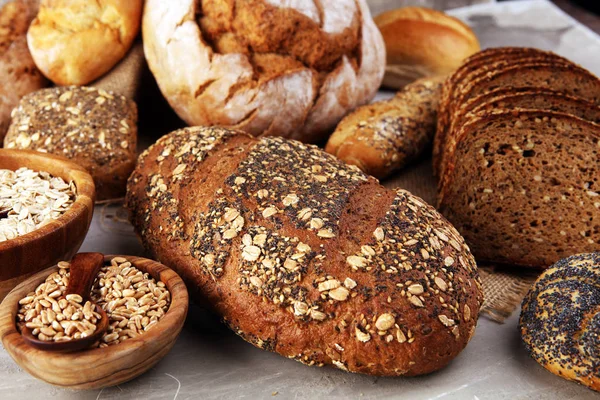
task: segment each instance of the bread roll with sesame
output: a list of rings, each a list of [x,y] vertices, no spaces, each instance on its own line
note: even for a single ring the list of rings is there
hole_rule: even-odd
[[[69,158],[88,170],[93,177],[96,188],[97,200],[104,200],[122,197],[125,193],[126,182],[135,165],[137,137],[137,108],[135,103],[121,95],[90,87],[69,86],[44,89],[30,94],[22,98],[17,108],[13,110],[11,124],[4,141],[4,147],[35,150],[63,156]]]
[[[132,222],[147,248],[155,257],[176,270],[186,281],[193,294],[209,303],[236,333],[256,346],[311,365],[331,365],[353,372],[386,376],[426,374],[443,367],[464,348],[474,332],[483,295],[474,259],[460,235],[438,212],[418,198],[403,190],[392,191],[381,186],[378,181],[315,147],[275,137],[256,139],[246,134],[220,128],[191,127],[169,133],[142,154],[128,184],[126,203]]]

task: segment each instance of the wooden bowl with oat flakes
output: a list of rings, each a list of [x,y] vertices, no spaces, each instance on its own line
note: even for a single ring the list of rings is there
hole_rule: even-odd
[[[35,377],[53,385],[74,389],[96,389],[117,385],[130,380],[149,370],[168,353],[174,344],[184,324],[188,308],[188,293],[182,279],[171,269],[158,262],[140,257],[106,255],[104,263],[108,263],[116,257],[124,258],[139,270],[150,275],[157,283],[162,282],[171,295],[167,310],[152,327],[136,336],[105,347],[91,347],[85,350],[69,353],[62,353],[40,350],[27,344],[18,330],[17,323],[17,315],[20,307],[19,301],[45,281],[49,275],[59,270],[58,265],[40,272],[23,282],[8,294],[0,306],[0,338],[4,347],[16,363]]]
[[[64,158],[35,151],[0,149],[0,170],[9,170],[16,171],[23,167],[35,171],[46,172],[52,176],[61,178],[67,184],[73,183],[74,189],[70,187],[71,192],[75,192],[71,203],[56,219],[52,219],[43,225],[28,233],[21,234],[11,239],[0,241],[0,301],[18,284],[30,276],[62,260],[69,259],[77,252],[87,233],[92,219],[95,199],[95,188],[92,178],[88,172],[76,164]],[[0,211],[0,224],[5,223],[1,219],[6,219],[8,210],[4,209]],[[0,189],[0,199],[5,197]],[[23,214],[24,219],[30,218]]]

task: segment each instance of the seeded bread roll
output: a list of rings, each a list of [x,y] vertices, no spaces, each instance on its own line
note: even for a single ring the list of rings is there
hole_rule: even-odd
[[[598,351],[600,344],[599,333],[600,327],[600,253],[575,255],[559,261],[540,275],[523,301],[520,322],[521,336],[530,355],[547,370],[563,378],[583,384],[596,391],[600,391],[600,355]]]
[[[314,0],[292,1],[255,0],[235,1],[213,0],[147,0],[145,4],[142,26],[145,54],[150,68],[163,94],[178,115],[190,125],[225,126],[243,130],[257,136],[282,136],[313,143],[323,141],[347,112],[372,100],[382,80],[385,64],[385,50],[381,36],[372,20],[365,0],[339,0],[328,2]]]
[[[431,372],[444,366],[463,349],[474,332],[483,294],[475,263],[463,239],[445,219],[422,200],[403,190],[392,191],[382,187],[376,180],[315,147],[279,138],[256,138],[229,129],[193,127],[169,133],[143,153],[129,181],[126,203],[134,227],[153,256],[176,270],[202,299],[207,300],[237,334],[256,346],[311,365],[332,365],[348,371],[376,375],[416,375]]]
[[[106,73],[123,58],[131,46],[139,31],[143,3],[142,0],[41,0],[39,13],[32,23],[27,34],[29,48],[37,66],[50,80],[60,85],[85,85]]]
[[[39,3],[35,0],[16,0],[5,4],[0,10],[0,141],[2,141],[10,123],[10,114],[12,110],[18,103],[21,97],[26,94],[44,87],[48,83],[35,65],[27,47],[26,34],[29,24],[36,14]]]
[[[89,171],[94,180],[98,200],[103,200],[122,197],[125,193],[126,182],[135,165],[137,136],[137,108],[134,102],[122,96],[100,89],[72,86],[44,89],[30,94],[24,97],[12,114],[12,120],[4,142],[5,148],[30,149],[60,155],[71,159]]]
[[[422,78],[407,86],[396,94],[394,98],[360,107],[345,117],[339,124],[327,143],[325,150],[347,163],[358,166],[361,170],[380,179],[384,178],[394,171],[403,167],[420,155],[432,139],[435,132],[438,101],[444,77]]]
[[[472,117],[461,129],[438,200],[438,208],[465,237],[478,260],[517,265],[545,268],[560,259],[581,252],[600,252],[600,125],[564,113],[516,109],[480,114]]]

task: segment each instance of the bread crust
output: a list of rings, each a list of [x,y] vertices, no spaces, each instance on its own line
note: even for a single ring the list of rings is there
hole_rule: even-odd
[[[3,82],[0,86],[0,142],[4,137],[10,123],[10,114],[12,110],[18,103],[21,97],[26,94],[41,88],[47,85],[47,81],[36,67],[27,47],[26,38],[27,27],[37,12],[38,2],[34,0],[16,0],[6,3],[0,10],[0,82]]]
[[[312,146],[277,138],[255,139],[247,135],[218,128],[193,127],[171,132],[143,153],[129,181],[126,205],[132,222],[147,248],[160,260],[181,273],[193,293],[207,301],[236,333],[256,346],[311,365],[332,365],[349,371],[375,375],[419,375],[444,367],[466,344],[473,333],[482,299],[481,287],[473,259],[459,234],[431,207],[405,191],[386,190],[374,179]]]
[[[29,48],[37,66],[50,80],[59,85],[85,85],[104,75],[126,55],[139,31],[143,4],[142,0],[99,0],[95,1],[81,0],[41,0],[39,13],[32,22],[27,35]]]
[[[327,143],[325,150],[347,163],[358,166],[361,170],[380,179],[384,178],[394,171],[403,167],[421,154],[434,137],[439,96],[444,77],[424,78],[410,84],[400,91],[392,99],[363,106],[352,112],[341,121]]]
[[[94,179],[98,201],[124,197],[127,179],[135,167],[137,138],[137,107],[134,102],[122,96],[96,88],[71,86],[45,89],[24,96],[13,112],[13,117],[3,147],[35,150],[65,156],[88,170]]]
[[[598,332],[600,321],[598,311],[600,304],[600,252],[575,255],[559,261],[541,274],[524,299],[519,322],[521,337],[530,355],[547,370],[565,379],[571,380],[586,386],[596,391],[600,391],[600,374],[597,368],[598,362]]]
[[[148,0],[145,5],[142,27],[146,58],[163,94],[180,117],[190,125],[225,126],[241,129],[255,135],[277,135],[309,142],[321,141],[348,111],[367,102],[374,96],[382,79],[385,62],[385,51],[381,37],[371,18],[364,0],[345,0],[333,2],[316,2],[291,3],[269,0],[197,2],[193,0]]]
[[[374,18],[375,22],[380,30],[386,44],[387,62],[383,85],[399,89],[420,78],[436,76],[449,74],[459,67],[466,58],[480,50],[480,46],[478,40],[470,28],[459,20],[444,13],[436,10],[420,7],[404,7],[383,13]]]

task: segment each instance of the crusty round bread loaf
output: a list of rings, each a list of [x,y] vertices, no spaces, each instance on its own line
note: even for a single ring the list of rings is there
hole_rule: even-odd
[[[420,79],[406,86],[391,99],[362,106],[358,108],[342,119],[327,143],[325,150],[348,164],[356,165],[363,171],[380,179],[387,177],[390,173],[403,167],[420,155],[425,148],[430,144],[435,132],[437,111],[440,92],[444,76]]]
[[[388,87],[395,88],[400,88],[420,78],[449,74],[459,67],[464,60],[481,49],[474,32],[463,22],[440,11],[422,7],[405,7],[385,12],[375,17],[375,22],[382,34],[386,46],[387,62],[383,84]]]
[[[3,138],[10,123],[10,114],[12,110],[18,103],[21,97],[26,94],[46,86],[47,81],[36,67],[27,47],[26,34],[29,24],[36,14],[38,5],[38,0],[16,0],[5,4],[0,9],[0,142]]]
[[[384,71],[385,51],[382,39],[370,16],[365,0],[337,0],[333,2],[312,1],[296,2],[277,0],[250,0],[246,1],[204,0],[148,0],[145,5],[142,28],[146,58],[163,94],[180,117],[191,125],[236,127],[254,135],[278,135],[313,143],[324,138],[348,111],[370,100],[379,87]]]
[[[464,348],[474,332],[483,295],[474,260],[459,233],[431,206],[406,191],[384,189],[376,180],[315,147],[279,138],[256,139],[248,135],[220,128],[193,127],[169,133],[143,153],[128,183],[127,204],[132,222],[147,247],[155,257],[176,270],[185,279],[191,292],[208,301],[236,333],[255,345],[310,365],[332,365],[349,371],[377,375],[418,375],[442,368]]]
[[[123,58],[131,46],[139,31],[143,3],[142,0],[41,0],[38,14],[31,24],[27,36],[29,48],[37,66],[50,80],[60,85],[84,85],[98,78],[108,71]]]
[[[137,129],[137,108],[134,102],[122,96],[96,88],[71,86],[44,89],[24,96],[17,107],[13,110],[11,124],[4,141],[4,147],[35,150],[60,155],[71,159],[88,170],[94,179],[98,200],[112,199],[124,196],[127,179],[134,168],[136,159]]]
[[[596,391],[600,391],[600,352],[600,340],[599,336],[600,326],[600,253],[578,254],[561,260],[542,273],[532,287],[523,301],[520,319],[521,336],[530,355],[547,370],[559,376],[585,385]]]

